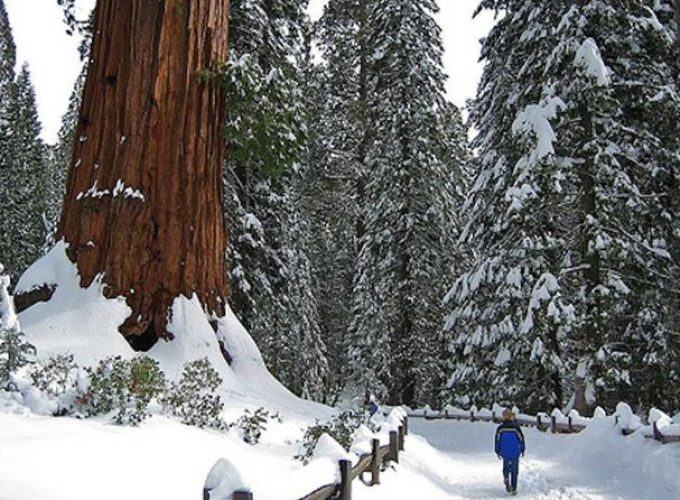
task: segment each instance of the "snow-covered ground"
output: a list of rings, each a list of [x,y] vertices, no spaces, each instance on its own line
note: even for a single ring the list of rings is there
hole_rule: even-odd
[[[623,438],[614,426],[612,419],[595,420],[582,434],[568,435],[554,435],[533,429],[524,429],[527,442],[527,456],[521,461],[518,498],[545,499],[604,499],[667,500],[680,498],[680,444],[663,445],[638,435]],[[494,424],[477,422],[433,421],[411,418],[410,423],[412,433],[407,442],[407,453],[403,454],[397,473],[386,472],[379,490],[358,486],[356,498],[363,500],[388,498],[467,499],[488,499],[507,498],[502,482],[501,465],[493,452]]]
[[[225,490],[236,484],[251,488],[256,500],[293,500],[339,478],[337,460],[348,456],[337,444],[326,439],[308,466],[292,458],[301,451],[299,442],[307,426],[332,417],[333,409],[297,398],[268,374],[256,345],[230,311],[218,321],[217,336],[196,298],[177,297],[169,328],[176,336],[173,342],[159,342],[149,353],[172,380],[178,376],[184,362],[205,357],[211,361],[224,381],[218,392],[225,402],[224,419],[233,423],[246,411],[261,407],[280,414],[282,421],[270,421],[258,445],[245,444],[236,428],[226,433],[187,426],[157,411],[137,428],[112,425],[110,416],[85,419],[49,416],[51,412],[31,391],[10,394],[0,391],[0,500],[75,500],[140,499],[187,500],[200,497],[208,473],[219,460]],[[624,439],[611,417],[591,419],[586,430],[577,435],[546,435],[534,429],[526,429],[528,452],[520,467],[520,497],[540,499],[680,499],[680,444],[663,445],[644,438],[641,431]],[[499,464],[492,450],[494,425],[477,422],[433,421],[411,418],[411,433],[400,464],[390,466],[381,477],[382,485],[370,488],[355,480],[353,497],[359,500],[505,498]],[[62,243],[32,267],[17,286],[25,291],[44,284],[57,287],[51,300],[28,309],[20,317],[23,329],[43,360],[51,354],[71,352],[81,366],[91,365],[105,355],[135,356],[116,328],[130,312],[123,300],[103,298],[99,281],[82,290],[74,266],[67,261]],[[364,452],[373,435],[364,427],[354,451]],[[235,357],[229,367],[219,353],[218,338]],[[390,416],[379,436],[385,444],[388,427],[398,423],[399,416]],[[671,418],[655,413],[650,419],[670,428]]]
[[[202,490],[207,474],[217,460],[227,456],[236,467],[246,485],[252,485],[258,499],[296,498],[316,488],[320,481],[332,481],[335,477],[335,470],[331,463],[322,461],[308,469],[291,458],[297,449],[278,437],[296,435],[299,422],[288,421],[266,434],[261,445],[251,446],[242,442],[235,431],[226,434],[202,430],[161,417],[153,417],[137,428],[117,426],[98,418],[83,420],[10,414],[0,414],[0,500],[155,500],[186,500],[202,498]]]
[[[160,416],[154,416],[137,428],[116,426],[103,418],[80,420],[0,412],[0,500],[161,499],[167,500],[199,498],[208,472],[217,460],[225,458],[234,466],[244,484],[252,488],[257,500],[293,500],[338,477],[336,459],[321,457],[306,467],[291,458],[298,448],[295,442],[306,422],[293,419],[271,424],[258,445],[250,446],[241,441],[237,431],[222,433],[197,429]],[[619,434],[610,419],[600,419],[579,435],[553,435],[532,429],[525,429],[528,451],[520,466],[519,497],[537,499],[680,499],[680,445],[662,445],[639,435],[624,437]],[[492,450],[495,425],[481,422],[429,421],[411,418],[411,430],[400,464],[391,466],[381,476],[382,485],[370,488],[357,481],[353,483],[354,497],[359,500],[428,499],[494,499],[507,497],[502,485],[499,463]]]

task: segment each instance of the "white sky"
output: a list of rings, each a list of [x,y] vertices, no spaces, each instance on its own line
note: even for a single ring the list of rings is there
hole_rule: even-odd
[[[17,61],[20,66],[25,60],[29,64],[36,92],[40,117],[43,125],[43,138],[51,144],[55,141],[76,78],[81,68],[77,51],[78,39],[66,35],[61,12],[56,0],[5,0],[17,48]],[[441,10],[439,21],[443,29],[445,51],[444,64],[449,77],[447,88],[449,98],[459,106],[463,106],[468,98],[474,97],[478,80],[481,74],[481,67],[477,62],[479,55],[479,40],[487,33],[492,21],[488,13],[473,21],[471,16],[480,0],[439,0]],[[313,18],[317,18],[327,0],[310,0],[310,12]],[[78,0],[79,11],[84,18],[96,0]]]

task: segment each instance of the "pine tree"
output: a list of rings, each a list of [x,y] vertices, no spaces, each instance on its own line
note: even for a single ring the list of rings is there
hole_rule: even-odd
[[[599,2],[571,5],[524,2],[483,2],[483,7],[507,10],[485,42],[483,53],[487,63],[473,119],[479,131],[480,166],[468,211],[473,214],[464,236],[481,254],[473,268],[458,279],[448,296],[454,305],[449,323],[457,356],[450,384],[461,394],[469,393],[477,402],[518,401],[531,408],[564,404],[571,393],[573,402],[581,411],[596,403],[611,404],[624,395],[642,400],[636,388],[650,385],[643,374],[657,364],[662,348],[677,337],[666,325],[672,294],[663,295],[663,279],[676,273],[669,245],[674,217],[668,203],[669,183],[677,166],[677,142],[671,124],[677,120],[677,99],[669,57],[672,43],[645,1]]]
[[[312,62],[311,44],[307,44],[305,70],[305,90],[308,125],[308,153],[301,185],[302,200],[305,212],[310,219],[312,239],[310,255],[314,271],[314,294],[318,299],[320,326],[329,359],[333,360],[334,369],[330,374],[327,400],[333,402],[340,396],[348,380],[347,368],[349,348],[348,332],[351,320],[351,303],[353,271],[357,253],[357,241],[363,231],[360,207],[363,202],[365,183],[365,159],[368,134],[366,125],[367,106],[368,50],[366,40],[368,2],[353,0],[339,0],[326,4],[323,15],[315,29],[318,44],[323,54],[322,62],[319,66]]]
[[[298,203],[299,195],[294,192],[290,192],[291,202],[283,234],[283,247],[288,248],[285,263],[289,273],[287,277],[286,306],[288,339],[281,339],[278,351],[281,362],[289,366],[280,366],[280,371],[287,374],[287,386],[296,393],[306,398],[322,401],[328,401],[331,390],[329,386],[329,374],[330,368],[320,326],[319,308],[316,296],[313,291],[311,262],[308,255],[308,250],[310,243],[310,228],[306,217]],[[294,180],[293,189],[298,184]]]
[[[470,200],[464,211],[472,215],[461,238],[477,251],[478,257],[469,271],[459,277],[446,298],[456,305],[446,324],[453,333],[451,340],[453,367],[450,386],[456,396],[482,403],[534,396],[527,403],[561,400],[561,377],[554,378],[562,365],[556,342],[558,331],[546,322],[545,332],[534,329],[533,311],[527,307],[536,290],[559,305],[554,282],[560,258],[550,258],[563,244],[551,232],[557,204],[548,197],[554,190],[550,181],[551,171],[555,168],[549,157],[549,148],[532,157],[535,145],[530,136],[519,142],[513,135],[514,122],[522,108],[540,100],[543,83],[536,67],[548,56],[552,40],[545,38],[542,23],[553,20],[543,5],[537,7],[533,2],[517,2],[508,7],[508,11],[485,40],[482,51],[486,64],[472,118],[474,126],[480,130],[474,145],[479,149],[479,171],[472,187]],[[512,189],[515,183],[515,166],[521,162],[533,182],[543,187],[540,211],[536,211],[538,196],[533,197],[534,204],[512,205],[509,195],[522,193]],[[549,117],[557,102],[549,99],[534,108],[537,117]],[[549,300],[538,299],[535,310],[545,316]],[[501,2],[484,2],[483,6],[502,8]],[[537,35],[523,38],[524,32]],[[537,167],[545,167],[545,174]]]
[[[7,209],[8,200],[14,199],[9,181],[11,174],[11,142],[12,138],[11,119],[12,102],[11,98],[14,92],[14,88],[16,56],[16,50],[8,17],[3,0],[0,0],[0,180],[0,200],[2,200],[3,212]],[[10,235],[11,218],[4,215],[0,227],[0,235],[4,236],[0,242],[0,258],[8,259],[5,255],[10,252],[14,243]]]
[[[6,147],[9,136],[8,128],[9,124],[8,116],[10,105],[11,90],[15,77],[16,50],[6,9],[4,4],[4,0],[0,0],[0,135],[0,146]],[[5,148],[0,156],[0,161],[4,161],[7,157]]]
[[[21,332],[19,323],[9,291],[10,277],[3,274],[4,268],[0,263],[0,388],[7,390],[16,390],[12,377],[19,369],[35,361],[35,348],[24,339],[25,335]]]
[[[28,68],[25,64],[10,89],[10,100],[7,115],[9,134],[6,145],[9,156],[4,160],[6,173],[3,177],[3,187],[7,195],[4,202],[5,222],[1,230],[3,246],[0,250],[0,256],[7,264],[11,273],[16,275],[26,269],[30,263],[38,257],[46,234],[44,217],[45,207],[46,167],[47,159],[46,150],[39,136],[41,129],[38,117],[34,90],[31,82]]]
[[[433,368],[427,360],[435,360],[443,316],[439,298],[444,294],[447,277],[454,271],[446,253],[454,246],[451,213],[454,203],[451,173],[438,153],[446,142],[440,124],[446,105],[444,101],[441,34],[434,17],[439,8],[434,1],[379,0],[373,4],[370,13],[368,40],[371,48],[368,125],[374,130],[366,156],[367,180],[364,206],[365,230],[361,240],[356,274],[352,332],[354,341],[353,368],[362,386],[382,397],[387,394],[393,403],[416,403],[432,399],[431,377]]]
[[[308,225],[301,213],[296,193],[301,163],[305,156],[305,114],[298,70],[302,61],[304,10],[307,2],[290,0],[270,2],[258,0],[232,2],[231,21],[231,53],[224,76],[228,89],[229,113],[226,130],[229,146],[226,174],[228,193],[227,213],[233,229],[230,249],[232,290],[231,303],[236,313],[257,342],[271,372],[297,394],[322,400],[328,368],[318,325],[317,303],[311,289],[311,265],[307,255]]]

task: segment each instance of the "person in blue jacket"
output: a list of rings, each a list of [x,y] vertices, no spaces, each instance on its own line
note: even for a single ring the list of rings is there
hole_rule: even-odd
[[[369,406],[368,404],[369,417],[372,417],[379,409],[379,407],[373,395],[370,396]]]
[[[498,427],[495,434],[495,452],[499,459],[503,459],[503,476],[506,489],[507,492],[516,495],[520,455],[524,457],[525,449],[525,440],[522,432],[519,426],[514,419],[513,412],[507,408],[503,412],[503,421]]]

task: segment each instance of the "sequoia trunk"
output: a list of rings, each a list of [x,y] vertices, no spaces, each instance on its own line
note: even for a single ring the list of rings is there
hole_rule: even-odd
[[[133,312],[119,329],[136,349],[147,349],[160,337],[169,337],[166,328],[171,301],[181,294],[190,297],[195,293],[209,312],[222,313],[227,290],[225,253],[226,232],[222,208],[222,169],[225,150],[220,131],[223,118],[223,91],[211,75],[227,58],[228,0],[97,0],[92,51],[67,184],[67,192],[58,234],[68,245],[69,258],[77,264],[83,287],[102,276],[107,297],[124,296]]]

